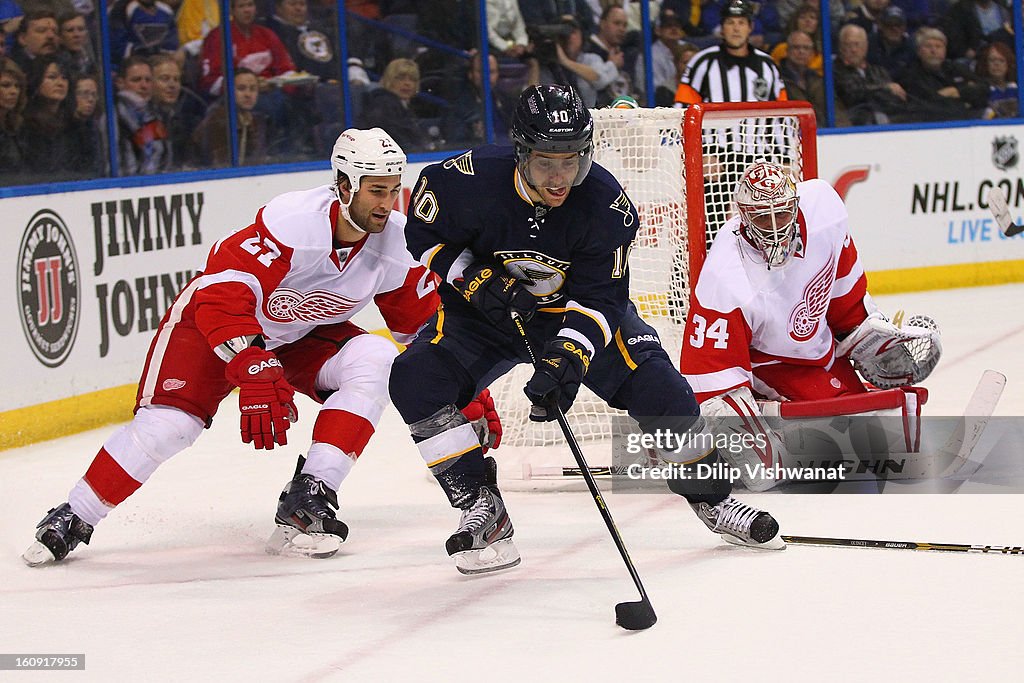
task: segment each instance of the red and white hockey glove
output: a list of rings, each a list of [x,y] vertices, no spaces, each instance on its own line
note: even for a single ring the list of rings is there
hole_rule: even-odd
[[[498,449],[502,436],[502,426],[489,390],[486,388],[461,411],[473,426],[477,434],[485,453],[490,449]]]
[[[291,423],[298,419],[297,409],[293,401],[294,390],[284,378],[283,368],[273,353],[254,346],[239,352],[226,366],[225,375],[228,380],[239,388],[239,398],[241,438],[244,443],[253,443],[254,448],[272,450],[276,444],[287,445],[286,432]]]

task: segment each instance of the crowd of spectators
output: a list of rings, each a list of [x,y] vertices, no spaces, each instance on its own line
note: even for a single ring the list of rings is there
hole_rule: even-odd
[[[382,126],[409,152],[462,148],[486,141],[488,127],[498,142],[506,140],[512,101],[525,86],[544,81],[574,86],[588,106],[601,107],[626,94],[646,105],[647,65],[643,52],[641,0],[486,0],[488,69],[480,53],[476,0],[231,0],[229,21],[235,58],[225,79],[220,0],[0,0],[0,177],[5,185],[103,176],[110,172],[108,129],[115,131],[116,164],[123,175],[157,173],[231,164],[230,129],[236,129],[238,163],[251,164],[321,158],[347,118],[359,126]],[[829,16],[822,22],[820,3],[803,0],[749,0],[755,9],[749,43],[776,62],[790,99],[808,99],[823,126],[826,112],[825,59],[831,59],[835,96],[832,108],[835,126],[1018,116],[1016,74],[1009,0],[829,0]],[[669,107],[692,56],[719,41],[728,0],[649,0],[652,27],[651,70],[654,104]],[[113,111],[107,112],[98,9],[107,9]],[[338,36],[338,5],[346,9],[348,61],[342,66]],[[228,80],[233,80],[235,121],[229,126]],[[485,107],[484,73],[489,73],[492,101]],[[823,54],[828,32],[835,54]],[[348,77],[347,101],[340,80]]]

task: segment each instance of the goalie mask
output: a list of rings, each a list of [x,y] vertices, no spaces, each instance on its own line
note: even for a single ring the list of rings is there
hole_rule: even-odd
[[[734,201],[740,217],[740,234],[753,246],[761,252],[769,268],[783,265],[798,244],[797,227],[798,199],[794,180],[786,168],[777,164],[766,162],[758,162],[748,168],[741,179],[734,194]]]
[[[344,176],[349,179],[351,191],[348,202],[341,201],[341,213],[349,224],[359,231],[364,232],[349,216],[349,207],[355,194],[359,190],[362,178],[366,176],[383,176],[402,175],[406,168],[407,158],[400,146],[381,127],[364,130],[352,128],[342,132],[336,141],[331,154],[331,164],[334,182],[333,187],[341,199],[337,184]]]
[[[576,153],[578,165],[572,185],[579,185],[586,177],[592,164],[593,148],[593,118],[573,88],[556,85],[538,85],[527,88],[522,94],[514,111],[510,128],[510,137],[514,145],[517,168],[527,182],[536,187],[530,171],[530,152],[553,154]]]

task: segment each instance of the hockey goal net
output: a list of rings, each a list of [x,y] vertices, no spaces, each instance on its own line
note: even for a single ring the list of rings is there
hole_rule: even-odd
[[[794,102],[766,102],[762,103],[703,103],[683,109],[594,109],[595,161],[614,173],[636,207],[641,221],[629,260],[630,294],[642,317],[654,328],[671,359],[678,365],[691,285],[718,230],[732,214],[732,193],[745,167],[758,159],[787,164],[799,180],[817,176],[815,119],[810,104]],[[535,423],[528,420],[529,404],[522,391],[533,370],[522,364],[490,387],[504,426],[503,447],[495,454],[503,473],[503,480],[529,478],[532,472],[552,472],[574,463],[556,422]],[[613,435],[629,430],[628,415],[610,408],[584,386],[566,417],[580,442],[609,441]],[[594,448],[591,465],[608,464],[610,450]]]

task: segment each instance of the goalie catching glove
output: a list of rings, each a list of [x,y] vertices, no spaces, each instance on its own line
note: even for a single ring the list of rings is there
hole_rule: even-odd
[[[863,377],[877,387],[885,389],[917,384],[929,376],[939,360],[942,352],[940,334],[937,323],[929,317],[921,315],[910,316],[905,325],[894,324],[877,311],[870,315],[836,347],[837,356],[848,356]],[[902,320],[901,311],[896,317],[897,322]]]
[[[523,390],[534,405],[529,417],[532,421],[543,422],[555,420],[557,415],[556,406],[564,413],[573,403],[590,362],[590,353],[576,341],[564,337],[555,337],[545,345],[542,356],[535,367],[535,372]]]
[[[474,264],[465,269],[462,279],[455,281],[454,285],[463,297],[486,317],[489,321],[500,329],[514,331],[511,315],[516,313],[526,323],[533,315],[537,305],[537,300],[521,280],[510,276],[502,267],[483,264]]]
[[[297,409],[294,403],[294,390],[284,378],[283,367],[274,354],[253,345],[241,351],[229,361],[225,369],[225,378],[239,388],[239,398],[241,439],[245,443],[252,443],[256,449],[273,449],[276,445],[287,445],[286,432],[292,422],[297,420]]]

